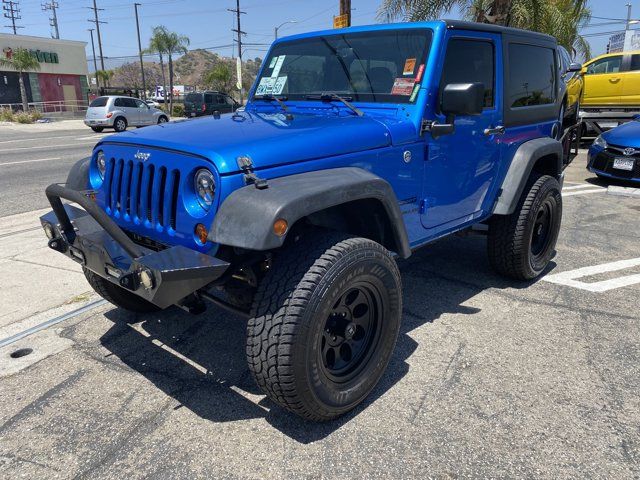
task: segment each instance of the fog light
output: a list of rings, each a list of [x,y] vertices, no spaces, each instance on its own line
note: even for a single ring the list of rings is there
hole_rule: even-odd
[[[206,243],[208,235],[208,232],[206,228],[203,224],[200,223],[196,225],[195,230],[195,234],[202,244]]]
[[[55,231],[52,225],[48,223],[45,223],[43,226],[45,233],[45,234],[49,240],[53,239],[55,236]]]
[[[274,233],[278,236],[284,236],[287,231],[288,227],[288,224],[286,220],[282,219],[279,219],[274,222],[273,227]]]

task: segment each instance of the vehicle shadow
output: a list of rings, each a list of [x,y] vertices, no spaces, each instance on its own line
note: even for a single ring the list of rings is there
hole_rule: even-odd
[[[634,187],[638,187],[638,185],[630,181],[626,180],[607,177],[601,177],[593,176],[585,180],[587,183],[606,188],[609,186]]]
[[[407,334],[417,328],[436,322],[443,314],[452,313],[471,315],[480,311],[462,304],[487,288],[526,287],[531,283],[514,284],[492,273],[486,258],[486,241],[479,237],[450,237],[417,252],[408,260],[400,262],[404,285],[404,307],[402,325],[395,351],[387,371],[374,390],[358,408],[337,420],[325,423],[311,423],[287,412],[262,395],[254,383],[247,368],[244,354],[245,320],[212,307],[204,314],[193,316],[174,308],[158,314],[137,315],[115,308],[104,314],[114,324],[100,339],[103,346],[179,403],[175,408],[185,407],[207,421],[224,422],[255,418],[263,418],[277,429],[298,442],[310,443],[326,437],[356,416],[388,391],[407,374],[409,367],[407,360],[417,348],[417,343]]]

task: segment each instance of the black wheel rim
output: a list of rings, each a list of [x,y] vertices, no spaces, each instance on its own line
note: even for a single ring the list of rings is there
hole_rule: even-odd
[[[325,323],[320,342],[319,352],[323,371],[328,378],[336,382],[345,382],[355,378],[366,365],[378,342],[381,325],[383,307],[381,297],[375,287],[366,281],[351,286],[341,293],[331,309]]]
[[[540,205],[537,213],[533,228],[531,243],[531,253],[535,258],[545,255],[551,241],[553,227],[555,219],[553,200],[549,197]]]

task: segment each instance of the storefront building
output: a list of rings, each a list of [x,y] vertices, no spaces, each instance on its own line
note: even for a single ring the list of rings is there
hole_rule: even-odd
[[[0,55],[4,58],[10,58],[15,50],[22,48],[31,52],[38,60],[40,64],[40,70],[24,73],[24,81],[27,94],[28,102],[42,102],[53,105],[82,105],[87,99],[88,90],[87,77],[88,73],[85,47],[87,42],[54,39],[0,33]],[[0,106],[4,104],[17,104],[21,102],[18,73],[6,67],[0,67]]]

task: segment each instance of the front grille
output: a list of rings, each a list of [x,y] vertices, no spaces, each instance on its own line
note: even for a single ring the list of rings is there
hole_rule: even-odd
[[[592,167],[597,170],[625,179],[640,178],[640,153],[632,156],[624,157],[619,149],[615,148],[609,148],[599,153],[593,160]],[[613,168],[613,164],[616,157],[622,157],[636,160],[635,161],[633,170],[629,171],[617,169]]]
[[[143,224],[148,227],[153,228],[171,229],[175,230],[180,176],[180,171],[176,169],[169,170],[164,166],[158,167],[149,161],[145,162],[134,160],[117,159],[112,157],[108,161],[104,185],[106,212],[117,218]]]

